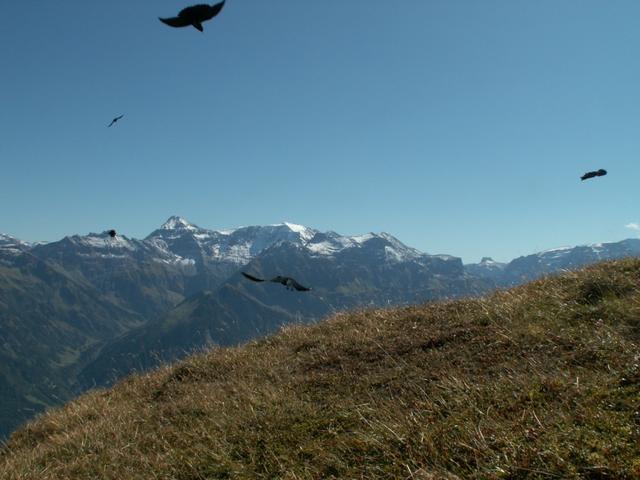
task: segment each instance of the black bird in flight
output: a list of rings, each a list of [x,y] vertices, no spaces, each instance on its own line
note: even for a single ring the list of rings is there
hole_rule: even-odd
[[[181,27],[192,26],[201,32],[203,32],[203,28],[202,23],[213,18],[220,13],[225,3],[224,0],[216,5],[200,4],[188,7],[180,11],[177,17],[167,18],[159,18],[161,22],[172,27]]]
[[[116,231],[117,230],[112,229],[107,232],[111,238],[115,238],[117,234]]]
[[[312,289],[303,286],[296,281],[295,279],[279,275],[267,281],[283,284],[288,290],[306,291],[310,291]],[[267,280],[256,277],[244,272],[241,272],[244,277],[255,282],[263,282]]]
[[[606,175],[607,171],[603,169],[600,169],[596,171],[591,171],[584,174],[581,178],[582,181],[592,178]]]
[[[109,127],[110,127],[123,118],[124,114],[114,118],[108,126]]]

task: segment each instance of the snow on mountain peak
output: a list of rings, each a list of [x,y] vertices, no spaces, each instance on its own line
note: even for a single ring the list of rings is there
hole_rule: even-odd
[[[307,227],[289,222],[284,221],[283,224],[293,231],[299,233],[303,232],[307,230]]]
[[[482,257],[481,261],[480,261],[479,265],[489,266],[494,265],[498,265],[499,263],[500,262],[496,262],[492,257]]]
[[[0,246],[9,245],[14,246],[18,245],[23,246],[29,246],[29,243],[16,238],[10,235],[0,233]]]
[[[84,236],[78,235],[64,237],[67,241],[77,246],[86,248],[95,249],[96,251],[105,250],[109,251],[116,250],[125,250],[133,252],[138,249],[137,241],[131,240],[126,237],[119,235],[113,238],[109,234],[107,230],[101,233],[90,233]]]
[[[17,254],[24,251],[30,249],[31,245],[10,235],[2,234],[0,232],[0,251],[4,252],[8,252],[12,254]]]
[[[171,216],[159,229],[166,230],[188,230],[193,231],[198,230],[198,227],[190,223],[182,217],[176,216]]]
[[[370,240],[376,236],[372,233],[368,233],[368,234],[359,235],[348,237],[350,239],[357,244],[362,244]]]
[[[426,255],[413,248],[406,246],[396,238],[386,233],[371,233],[354,236],[344,236],[332,231],[322,232],[293,222],[285,221],[281,223],[259,226],[247,226],[221,231],[204,229],[191,224],[181,217],[173,216],[158,230],[149,235],[146,240],[151,242],[157,247],[182,257],[216,262],[221,261],[234,263],[240,265],[247,263],[266,249],[282,242],[287,242],[298,246],[317,256],[333,256],[348,249],[355,248],[375,249],[383,247],[385,257],[394,262],[416,260]]]
[[[286,226],[290,230],[295,233],[298,233],[303,241],[307,242],[317,233],[313,230],[305,226],[284,221],[282,225]]]
[[[319,233],[310,241],[305,244],[305,248],[314,254],[320,256],[331,256],[349,249],[360,248],[366,248],[370,241],[383,241],[384,252],[387,259],[392,261],[399,262],[413,260],[417,259],[426,255],[413,248],[407,246],[391,235],[383,232],[379,234],[369,233],[361,235],[349,236],[343,236],[333,232]]]
[[[562,247],[558,247],[545,250],[538,252],[538,255],[550,253],[554,253],[559,252],[568,251],[576,247],[568,246],[560,246]]]

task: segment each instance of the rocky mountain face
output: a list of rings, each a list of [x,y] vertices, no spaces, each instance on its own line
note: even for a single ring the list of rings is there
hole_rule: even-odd
[[[266,226],[253,226],[221,231],[207,230],[173,216],[143,240],[102,233],[68,237],[46,244],[31,244],[0,234],[0,437],[47,406],[57,404],[94,385],[104,385],[132,370],[151,367],[160,361],[178,358],[191,350],[213,345],[233,345],[277,330],[280,326],[304,319],[311,322],[339,309],[419,303],[436,299],[480,294],[498,286],[510,285],[565,268],[573,268],[599,260],[640,254],[640,240],[544,252],[501,264],[486,258],[478,264],[464,266],[459,258],[445,255],[429,255],[409,247],[387,233],[346,236],[289,223]],[[252,283],[239,274],[242,270],[267,279],[279,274],[291,276],[313,289],[309,292],[290,292],[277,283]]]
[[[112,238],[105,232],[101,234],[66,237],[59,241],[37,246],[31,249],[29,254],[50,264],[56,265],[77,281],[90,285],[102,294],[123,307],[144,316],[150,316],[159,314],[183,299],[189,292],[189,283],[196,274],[192,263],[168,251],[160,249],[148,242],[130,239],[123,236]],[[193,286],[193,291],[197,291],[197,287]]]

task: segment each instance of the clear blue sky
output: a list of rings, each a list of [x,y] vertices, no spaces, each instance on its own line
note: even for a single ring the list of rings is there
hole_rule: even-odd
[[[115,228],[127,236],[144,237],[173,213],[209,229],[289,221],[346,234],[386,231],[424,252],[457,254],[468,263],[486,255],[503,260],[555,246],[617,240],[639,235],[625,225],[640,222],[640,3],[636,0],[401,0],[322,0],[229,0],[221,15],[205,25],[205,32],[166,27],[156,17],[172,15],[188,4],[178,0],[89,2],[5,1],[0,7],[0,231],[27,240],[56,240],[65,235]],[[605,167],[610,175],[581,184],[582,172]],[[114,128],[105,128],[113,116],[126,114]]]

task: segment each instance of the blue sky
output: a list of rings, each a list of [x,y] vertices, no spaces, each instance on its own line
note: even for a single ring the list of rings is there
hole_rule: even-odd
[[[113,229],[141,239],[175,213],[209,229],[289,221],[345,234],[386,231],[422,251],[459,255],[468,263],[486,255],[502,260],[556,246],[618,240],[639,235],[629,224],[640,223],[640,56],[640,2],[589,0],[434,0],[370,1],[229,0],[220,16],[205,24],[205,32],[166,27],[156,17],[172,15],[188,4],[176,0],[136,1],[115,0],[97,5],[79,0],[2,2],[0,13],[0,231],[27,240],[55,240],[69,234]],[[610,175],[581,184],[579,175],[602,167]],[[126,114],[117,127],[105,128],[117,114]]]

